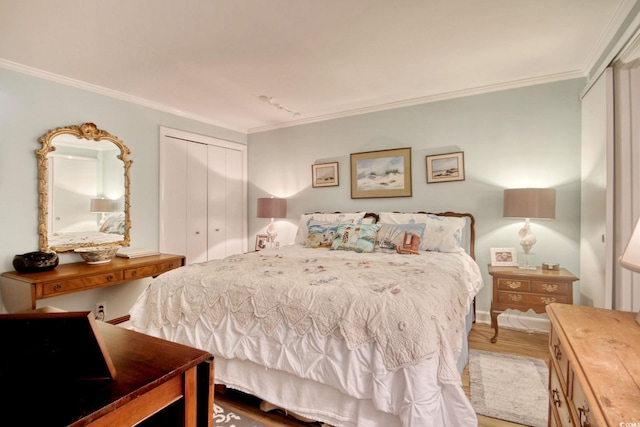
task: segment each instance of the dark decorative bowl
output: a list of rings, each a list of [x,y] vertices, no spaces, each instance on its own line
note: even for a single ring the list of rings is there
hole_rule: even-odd
[[[21,273],[29,273],[53,270],[59,263],[58,255],[54,252],[30,252],[23,254],[14,256],[13,265],[16,270]]]

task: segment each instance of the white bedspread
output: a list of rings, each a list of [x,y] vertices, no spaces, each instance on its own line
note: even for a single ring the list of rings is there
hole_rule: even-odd
[[[132,323],[137,330],[204,349],[229,361],[241,360],[324,384],[340,392],[358,399],[370,399],[377,410],[398,415],[405,426],[437,425],[449,417],[456,422],[473,422],[475,415],[464,395],[456,365],[464,328],[464,319],[473,298],[482,286],[481,275],[475,262],[465,253],[442,254],[428,251],[420,255],[366,254],[287,246],[278,250],[264,251],[186,267],[163,274],[149,286],[131,310]],[[448,406],[460,415],[443,414]],[[221,377],[233,375],[221,371]],[[268,398],[267,390],[261,396]]]

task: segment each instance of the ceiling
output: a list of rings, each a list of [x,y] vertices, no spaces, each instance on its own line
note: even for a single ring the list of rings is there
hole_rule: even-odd
[[[511,87],[586,76],[636,0],[179,0],[0,0],[0,66],[69,84],[241,132],[252,132]]]

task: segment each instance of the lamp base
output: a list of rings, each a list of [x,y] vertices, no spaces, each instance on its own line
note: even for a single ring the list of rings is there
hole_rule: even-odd
[[[534,270],[537,268],[537,264],[536,260],[537,258],[535,253],[529,253],[519,252],[518,255],[518,265],[519,269],[530,270]]]

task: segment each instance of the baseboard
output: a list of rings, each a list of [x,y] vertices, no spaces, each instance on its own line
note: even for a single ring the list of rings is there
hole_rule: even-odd
[[[534,317],[525,314],[515,310],[510,310],[500,314],[498,317],[498,326],[501,328],[506,328],[526,331],[531,332],[549,333],[550,327],[550,323],[548,317],[545,315],[537,315]],[[491,320],[490,313],[483,311],[476,311],[476,323],[490,324]]]

